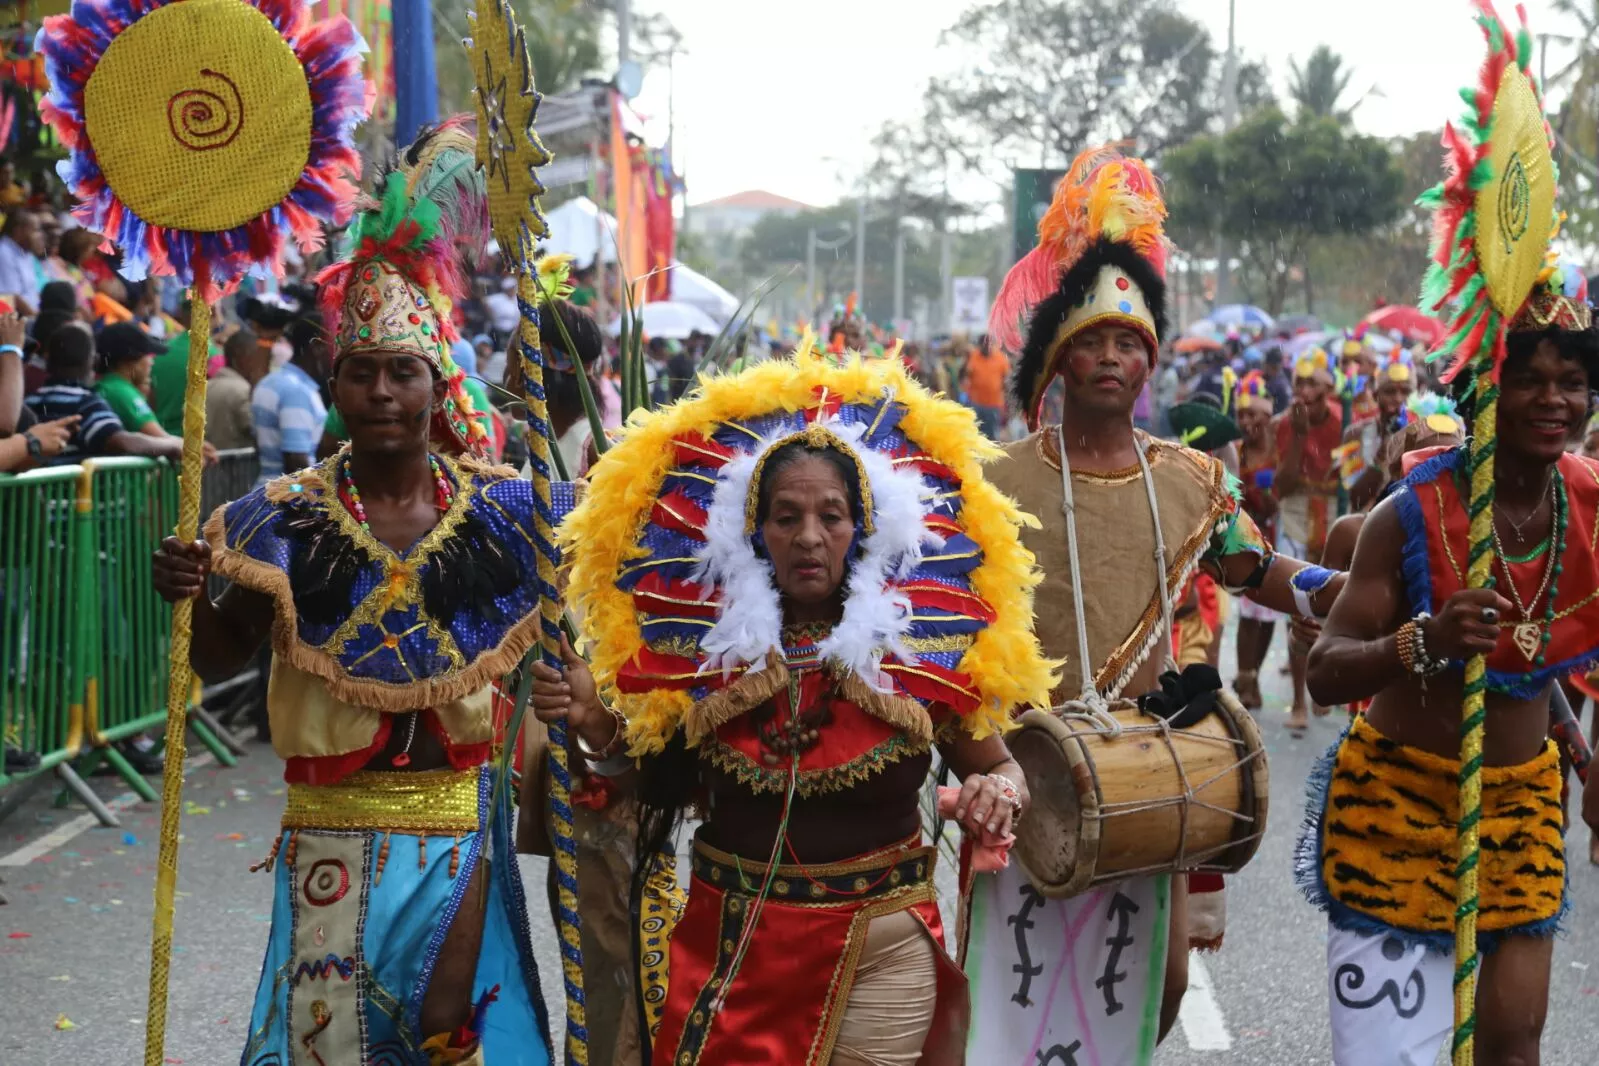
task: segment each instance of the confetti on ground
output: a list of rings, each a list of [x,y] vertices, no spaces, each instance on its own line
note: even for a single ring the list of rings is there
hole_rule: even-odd
[[[55,1029],[59,1031],[74,1030],[76,1026],[64,1013],[59,1014],[54,1024]]]
[[[50,977],[49,980],[57,982],[68,982],[72,979],[70,975],[63,974]]]
[[[25,932],[13,932],[7,935],[9,939],[17,940],[31,938],[32,934]]]
[[[1589,964],[1577,961],[1572,961],[1570,964],[1572,968],[1581,971],[1585,971],[1589,969]]]
[[[137,845],[139,841],[138,837],[134,834],[130,832],[125,832],[122,836],[122,844],[130,846]]]
[[[63,897],[63,902],[70,904],[76,904],[80,902],[79,898],[68,896]]]

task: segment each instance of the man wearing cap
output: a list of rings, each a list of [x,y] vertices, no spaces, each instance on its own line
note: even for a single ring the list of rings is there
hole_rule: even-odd
[[[1337,517],[1338,483],[1333,454],[1342,440],[1341,407],[1332,397],[1334,381],[1325,350],[1313,347],[1296,364],[1293,404],[1274,419],[1278,458],[1274,483],[1279,503],[1278,550],[1287,556],[1319,563],[1331,522]],[[1307,649],[1290,644],[1290,663],[1295,691],[1288,729],[1300,736],[1309,725],[1305,678]]]
[[[127,430],[160,439],[181,439],[163,429],[148,401],[154,357],[166,349],[135,322],[130,321],[108,325],[100,333],[96,342],[104,370],[93,390],[105,401]],[[208,443],[204,447],[205,462],[209,465],[217,461],[216,449]]]
[[[1046,655],[1063,660],[1063,676],[1051,702],[1085,714],[1103,714],[1113,702],[1159,690],[1171,651],[1174,599],[1201,566],[1223,585],[1279,610],[1326,611],[1342,580],[1273,553],[1239,503],[1236,485],[1218,459],[1153,437],[1133,427],[1133,405],[1152,371],[1165,324],[1165,209],[1148,165],[1108,147],[1085,152],[1062,180],[1039,226],[1041,242],[1008,275],[992,311],[991,330],[1018,365],[1012,391],[1033,432],[990,468],[991,481],[1041,522],[1022,536],[1044,574],[1035,594],[1037,635]],[[1188,902],[1185,879],[1158,872],[1127,877],[1068,899],[1049,899],[1036,892],[1026,873],[1012,866],[970,876],[964,964],[970,982],[973,1020],[966,1051],[970,1063],[1096,1061],[1117,1066],[1144,1066],[1173,1022],[1187,984]],[[1062,424],[1041,427],[1043,398],[1058,379],[1063,397]],[[1033,780],[1035,795],[1059,787],[1060,781]]]

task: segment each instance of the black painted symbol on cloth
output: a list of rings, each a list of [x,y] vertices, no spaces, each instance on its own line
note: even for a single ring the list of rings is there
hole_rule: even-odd
[[[1078,1066],[1075,1053],[1081,1046],[1081,1041],[1074,1041],[1070,1046],[1054,1045],[1045,1051],[1037,1052],[1037,1066]]]
[[[1024,1007],[1032,1006],[1029,994],[1032,979],[1043,974],[1043,963],[1033,966],[1026,934],[1035,926],[1029,915],[1033,909],[1044,904],[1045,898],[1029,884],[1024,884],[1019,890],[1024,900],[1018,912],[1005,920],[1014,927],[1018,964],[1012,967],[1013,972],[1020,975],[1018,990],[1010,999]]]
[[[1117,969],[1123,952],[1135,942],[1130,930],[1131,917],[1139,911],[1138,904],[1119,892],[1112,897],[1107,914],[1107,919],[1114,918],[1117,922],[1116,934],[1105,941],[1110,950],[1107,957],[1104,973],[1095,981],[1095,986],[1104,993],[1107,1016],[1114,1015],[1123,1009],[1123,1004],[1116,999],[1115,985],[1126,980],[1128,975],[1126,971]]]
[[[1403,989],[1397,981],[1390,979],[1383,982],[1375,995],[1365,999],[1352,998],[1365,985],[1366,973],[1359,965],[1347,963],[1339,966],[1334,975],[1334,994],[1341,1005],[1356,1010],[1369,1009],[1390,998],[1399,1017],[1406,1020],[1413,1018],[1420,1012],[1425,1000],[1424,980],[1419,969],[1413,969],[1406,979]],[[1388,937],[1381,948],[1384,958],[1392,962],[1399,961],[1405,955],[1405,948],[1397,938]],[[1406,1004],[1413,991],[1413,1002]]]

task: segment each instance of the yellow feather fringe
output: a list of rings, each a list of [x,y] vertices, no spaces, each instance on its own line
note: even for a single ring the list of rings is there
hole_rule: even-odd
[[[983,478],[981,464],[999,457],[1003,452],[979,432],[972,411],[933,395],[907,375],[900,360],[825,357],[807,336],[791,361],[769,361],[732,375],[701,378],[699,392],[657,412],[635,414],[616,443],[592,470],[588,494],[556,534],[570,565],[569,595],[593,648],[592,669],[601,688],[627,719],[631,754],[659,752],[693,709],[693,698],[678,689],[625,695],[616,691],[615,678],[645,645],[631,596],[616,585],[616,577],[627,563],[648,554],[637,545],[664,478],[674,464],[673,439],[693,432],[709,436],[727,422],[747,419],[779,409],[793,411],[810,406],[819,387],[847,403],[876,401],[889,392],[908,409],[901,428],[936,460],[952,469],[963,485],[962,523],[985,557],[972,576],[973,589],[995,608],[997,620],[978,634],[959,665],[983,700],[979,709],[965,717],[966,728],[979,738],[1008,729],[1013,711],[1021,706],[1046,706],[1058,665],[1044,658],[1032,630],[1032,596],[1039,580],[1033,556],[1020,544],[1019,527],[1037,523]]]

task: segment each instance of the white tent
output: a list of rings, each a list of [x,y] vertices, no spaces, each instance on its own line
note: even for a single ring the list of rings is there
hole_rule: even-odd
[[[644,304],[639,312],[640,323],[644,334],[648,337],[681,340],[687,339],[696,331],[714,337],[720,330],[720,324],[695,306],[669,301],[657,301]],[[610,324],[609,331],[612,336],[617,336],[620,331],[621,320],[619,316]]]
[[[586,267],[593,263],[598,252],[603,263],[615,263],[617,259],[617,223],[614,217],[600,209],[594,202],[585,197],[577,197],[550,211],[546,216],[549,233],[541,243],[544,254],[571,254],[579,267]]]
[[[691,269],[679,261],[674,261],[670,273],[670,297],[672,301],[693,306],[704,312],[721,326],[731,319],[739,307],[739,300],[713,280]]]
[[[616,219],[585,197],[578,197],[549,212],[546,217],[549,233],[540,244],[543,254],[570,253],[578,266],[587,266],[593,262],[597,251],[603,263],[612,264],[617,261]],[[675,260],[670,269],[670,300],[697,308],[716,321],[718,328],[731,318],[739,306],[738,299],[713,280]]]

